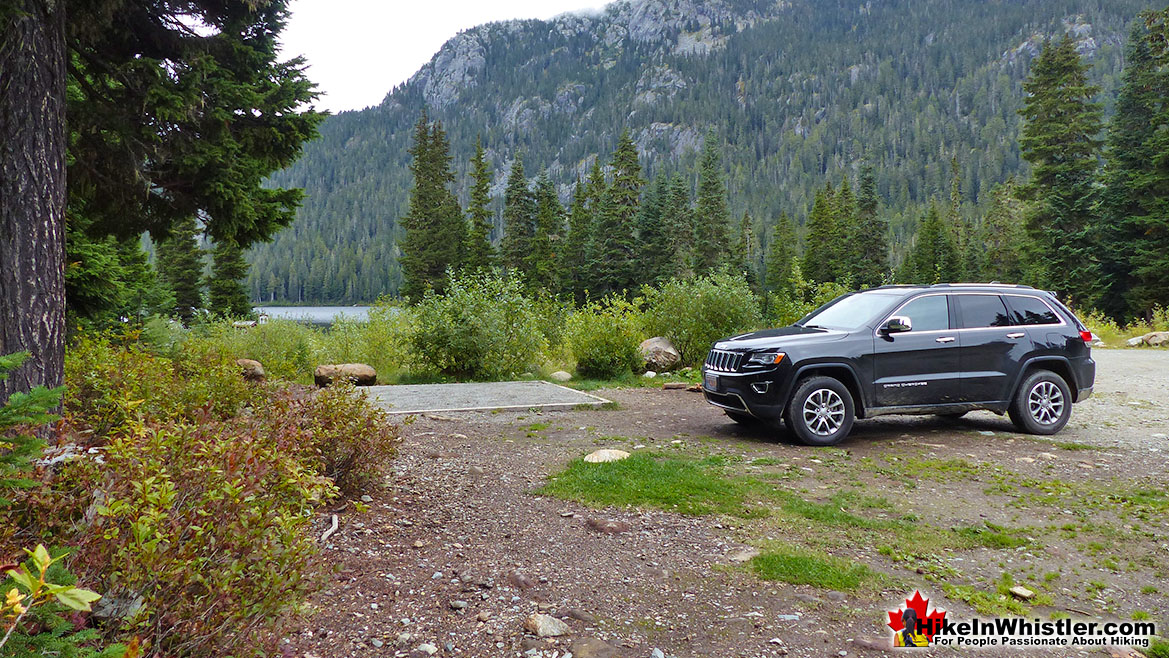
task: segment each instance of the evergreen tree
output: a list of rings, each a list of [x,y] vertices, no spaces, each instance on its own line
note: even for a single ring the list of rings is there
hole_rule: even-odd
[[[874,172],[872,166],[865,166],[860,173],[854,240],[856,244],[854,248],[855,260],[852,267],[853,283],[859,288],[878,286],[884,283],[888,274],[889,264],[888,224],[886,219],[880,212],[880,202]]]
[[[761,248],[754,232],[752,218],[745,211],[739,225],[734,254],[735,260],[733,264],[735,269],[743,273],[747,281],[753,288],[757,288],[760,282],[759,269],[759,264]]]
[[[213,260],[211,274],[208,281],[209,297],[209,309],[213,314],[225,317],[240,318],[250,316],[252,309],[246,288],[243,284],[248,272],[248,267],[241,247],[232,240],[220,240],[214,244],[212,252]]]
[[[157,263],[159,274],[172,293],[174,300],[173,312],[186,326],[190,324],[196,312],[203,307],[203,270],[204,264],[203,253],[198,243],[196,218],[191,216],[175,224],[167,238],[159,243],[157,251]]]
[[[640,266],[639,283],[653,285],[657,285],[674,275],[674,255],[671,246],[671,236],[666,222],[665,209],[669,194],[669,181],[663,172],[658,175],[642,203],[638,219],[638,258]]]
[[[836,221],[833,189],[829,183],[823,190],[817,193],[807,224],[807,240],[801,269],[804,276],[813,283],[822,283],[836,280],[839,248],[841,237]]]
[[[439,291],[446,289],[447,268],[459,266],[468,231],[457,201],[448,186],[454,181],[447,139],[440,123],[430,121],[424,110],[415,129],[415,140],[410,152],[412,159],[410,167],[415,183],[410,195],[409,213],[401,219],[405,232],[399,243],[403,280],[400,295],[417,300],[429,287]]]
[[[795,294],[793,265],[797,259],[797,239],[794,225],[786,213],[782,213],[779,219],[772,229],[767,249],[765,276],[765,289],[781,296],[790,297]]]
[[[963,201],[961,172],[958,161],[956,156],[951,158],[951,171],[950,204],[947,219],[953,234],[952,239],[955,249],[955,261],[953,271],[954,281],[969,281],[978,277],[978,269],[974,263],[977,257],[975,252],[977,248],[971,228],[962,216],[961,208]]]
[[[1135,25],[1130,36],[1123,79],[1108,137],[1107,191],[1104,202],[1106,220],[1101,232],[1103,286],[1106,291],[1101,300],[1102,309],[1115,317],[1147,316],[1155,306],[1169,307],[1169,137],[1169,53],[1166,48],[1168,10],[1146,13],[1143,23]]]
[[[643,179],[635,145],[627,128],[620,136],[612,161],[613,178],[603,197],[589,253],[589,266],[594,282],[591,290],[596,297],[611,293],[629,290],[636,286],[637,258],[634,233]]]
[[[726,192],[720,154],[713,131],[706,136],[700,160],[698,189],[696,201],[694,241],[696,272],[703,273],[729,263],[729,237],[730,215],[727,205]]]
[[[668,244],[670,268],[667,274],[678,277],[690,277],[695,274],[694,213],[691,207],[690,192],[687,182],[680,174],[676,173],[670,179],[662,210],[662,222],[669,239]]]
[[[835,246],[833,268],[836,280],[848,287],[853,287],[857,284],[854,279],[854,269],[860,258],[860,246],[856,239],[858,227],[856,217],[857,208],[856,199],[849,181],[846,176],[833,196],[832,210],[837,233],[839,238]]]
[[[496,258],[495,251],[491,241],[492,213],[489,207],[491,200],[490,195],[491,173],[487,163],[481,138],[476,138],[475,153],[472,159],[471,184],[470,199],[467,213],[470,224],[468,229],[464,260],[464,266],[471,269],[487,269],[493,266]]]
[[[951,230],[943,219],[936,203],[932,203],[924,220],[918,228],[913,247],[906,260],[906,267],[901,278],[901,283],[930,284],[954,281],[957,257]]]
[[[563,268],[560,274],[561,292],[570,295],[579,303],[584,302],[586,252],[592,225],[592,217],[588,209],[586,185],[578,179],[575,185],[573,199],[569,210],[567,233],[564,243],[562,262]]]
[[[1013,181],[1009,181],[994,190],[990,208],[983,220],[977,240],[982,250],[982,261],[974,263],[978,277],[986,282],[1017,283],[1028,281],[1024,266],[1025,241],[1027,237],[1023,227],[1023,206],[1016,196]]]
[[[1099,90],[1087,82],[1087,67],[1076,50],[1076,41],[1068,34],[1058,42],[1046,44],[1023,87],[1028,94],[1020,113],[1025,120],[1020,141],[1023,157],[1032,164],[1032,177],[1028,184],[1019,188],[1023,198],[1030,202],[1025,225],[1036,248],[1034,255],[1046,283],[1065,299],[1081,303],[1092,301],[1097,280],[1096,251],[1091,237],[1096,199],[1094,187],[1100,145],[1101,113],[1099,105],[1092,100]]]
[[[531,285],[553,291],[557,290],[559,286],[558,279],[559,275],[557,254],[564,223],[564,211],[559,201],[556,189],[545,170],[538,179],[534,196],[536,213],[536,219],[527,266]]]
[[[504,234],[502,242],[502,262],[505,267],[520,272],[527,273],[533,237],[535,232],[535,200],[526,177],[521,156],[517,155],[511,167],[505,192],[503,216],[504,224]]]

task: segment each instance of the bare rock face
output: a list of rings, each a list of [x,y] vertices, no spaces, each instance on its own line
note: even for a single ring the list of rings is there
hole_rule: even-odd
[[[371,386],[376,384],[376,370],[367,364],[331,364],[318,366],[314,372],[314,382],[319,387],[325,387],[337,381],[347,380],[358,386]]]
[[[665,337],[652,337],[640,343],[639,349],[647,369],[656,372],[668,372],[677,366],[680,362],[680,355],[676,348]]]
[[[524,623],[524,628],[539,637],[553,637],[565,635],[571,633],[570,627],[564,622],[550,615],[537,613],[529,616]]]
[[[237,359],[236,364],[241,368],[241,373],[245,380],[256,382],[261,382],[265,380],[266,376],[265,370],[260,362],[250,359]]]

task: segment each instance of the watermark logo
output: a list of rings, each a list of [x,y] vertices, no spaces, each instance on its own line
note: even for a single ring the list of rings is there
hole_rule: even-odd
[[[888,611],[888,627],[893,631],[893,647],[926,647],[932,645],[935,635],[942,629],[947,611],[929,607],[929,599],[924,598],[916,589],[912,597],[905,599],[905,603],[897,609]]]

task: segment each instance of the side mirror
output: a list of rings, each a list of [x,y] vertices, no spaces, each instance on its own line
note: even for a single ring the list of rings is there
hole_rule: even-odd
[[[910,318],[906,316],[892,316],[887,321],[882,328],[882,333],[887,334],[891,334],[908,332],[912,330],[912,322]]]

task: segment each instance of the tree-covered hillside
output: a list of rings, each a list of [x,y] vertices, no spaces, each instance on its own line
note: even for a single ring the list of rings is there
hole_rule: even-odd
[[[993,186],[1025,171],[1018,144],[1019,111],[1024,99],[1022,83],[1045,38],[1072,32],[1108,107],[1117,87],[1128,26],[1148,0],[872,0],[866,1],[641,0],[615,3],[596,16],[567,15],[548,21],[515,21],[483,25],[456,36],[407,83],[391,91],[379,107],[330,117],[298,163],[273,177],[273,185],[305,188],[307,197],[295,223],[270,242],[252,249],[249,283],[254,300],[356,302],[397,293],[401,280],[396,248],[412,182],[407,151],[421,110],[442,123],[450,143],[461,203],[467,204],[471,155],[480,136],[493,177],[494,241],[501,239],[501,209],[506,173],[518,153],[532,179],[546,170],[567,204],[575,181],[586,177],[598,154],[603,162],[627,128],[640,153],[645,177],[680,170],[695,185],[697,152],[710,129],[721,139],[732,217],[748,212],[764,240],[783,211],[804,224],[817,191],[872,164],[897,263],[931,197],[948,200],[955,158],[966,204],[989,206]]]

